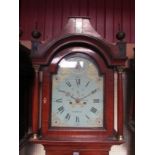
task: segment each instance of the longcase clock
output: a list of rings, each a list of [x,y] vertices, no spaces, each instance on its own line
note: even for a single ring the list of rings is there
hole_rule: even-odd
[[[32,142],[41,144],[45,147],[46,155],[108,155],[111,146],[121,144],[124,142],[123,137],[123,97],[122,72],[126,62],[126,58],[120,51],[118,47],[107,42],[94,30],[90,23],[89,18],[78,17],[69,18],[68,22],[61,35],[53,41],[50,41],[42,45],[36,53],[31,54],[35,71],[35,77],[33,93],[32,122],[32,131],[33,133]],[[117,72],[117,119],[114,119],[116,116],[114,112],[114,72]],[[117,128],[113,127],[115,123],[117,123]]]

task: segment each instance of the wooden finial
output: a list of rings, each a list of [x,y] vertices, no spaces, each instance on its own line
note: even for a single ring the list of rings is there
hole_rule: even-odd
[[[35,28],[32,32],[31,34],[33,38],[38,39],[41,37],[41,32],[38,31],[38,22],[35,22]]]
[[[116,35],[116,38],[121,41],[124,39],[126,34],[125,35],[125,31],[124,33],[121,27],[121,24],[119,22],[118,27],[118,31]]]

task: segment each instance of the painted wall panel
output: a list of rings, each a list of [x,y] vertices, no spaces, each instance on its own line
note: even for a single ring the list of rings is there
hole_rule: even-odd
[[[88,8],[88,3],[87,5],[88,1],[89,0],[80,0],[80,16],[88,16],[88,10],[87,12]]]
[[[131,10],[130,14],[131,13],[130,18],[131,22],[130,24],[131,30],[131,34],[130,32],[131,36],[131,41],[135,41],[135,0],[131,0]]]
[[[135,19],[134,0],[20,0],[20,25],[23,30],[23,35],[21,39],[24,40],[30,40],[32,31],[35,27],[36,22],[38,26],[38,30],[43,34],[41,40],[46,40],[50,38],[54,39],[58,35],[59,35],[67,21],[68,16],[87,16],[91,18],[91,22],[93,26],[97,31],[101,35],[106,39],[111,42],[115,42],[116,41],[115,37],[116,33],[120,28],[125,31],[126,35],[126,41],[130,43],[134,43],[135,33],[134,35],[135,29],[134,25],[135,23]]]
[[[54,18],[54,1],[47,1],[46,6],[47,4],[46,8],[45,17],[45,38],[48,39],[51,37],[52,39],[53,37],[53,29],[54,25],[52,24],[54,21],[53,22]]]
[[[115,37],[117,32],[118,32],[119,29],[122,30],[122,11],[123,7],[122,4],[122,0],[114,0],[114,16],[113,20],[114,24],[113,39],[114,43],[116,41],[116,37]]]
[[[130,35],[131,32],[130,27],[131,19],[130,17],[131,13],[131,9],[130,11],[131,8],[130,3],[131,5],[130,0],[126,1],[123,1],[123,17],[122,28],[125,33],[126,31],[126,40],[130,40],[131,36],[130,38],[131,34]]]
[[[106,24],[105,29],[105,39],[106,39],[111,42],[114,42],[114,37],[113,39],[114,33],[114,25],[113,27],[114,21],[114,0],[106,0],[105,6],[106,4],[106,9],[105,24]]]
[[[97,5],[96,3],[97,7],[96,5],[96,25],[97,25],[96,29],[99,34],[103,36],[104,36],[104,31],[105,27],[104,23],[105,23],[104,19],[105,9],[105,3],[104,2],[106,1],[102,1],[102,3],[100,0],[96,0]]]

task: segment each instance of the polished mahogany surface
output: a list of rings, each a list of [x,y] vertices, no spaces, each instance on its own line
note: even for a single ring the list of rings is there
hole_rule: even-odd
[[[102,38],[94,29],[91,25],[89,18],[79,17],[73,17],[69,19],[69,20],[64,30],[59,37],[54,40],[50,40],[44,44],[40,46],[37,53],[32,53],[31,56],[35,70],[35,76],[33,94],[32,123],[32,131],[34,135],[32,142],[37,143],[43,144],[46,151],[46,155],[51,155],[55,154],[60,155],[79,155],[107,155],[112,145],[116,144],[115,145],[123,143],[123,96],[122,73],[124,67],[127,59],[125,55],[122,54],[117,45],[113,45]],[[104,106],[104,128],[68,128],[50,127],[49,122],[51,117],[50,113],[52,97],[52,83],[51,78],[53,74],[57,73],[58,67],[59,62],[64,58],[73,54],[81,54],[86,55],[92,59],[96,64],[98,68],[100,74],[103,74],[105,78],[104,81],[105,101]],[[114,129],[114,70],[116,70],[118,75],[117,84],[118,82],[118,124],[117,129]]]

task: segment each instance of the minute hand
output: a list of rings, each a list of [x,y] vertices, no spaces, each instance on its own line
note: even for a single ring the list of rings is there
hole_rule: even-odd
[[[81,98],[80,99],[80,100],[86,98],[91,95],[97,92],[98,89],[95,89],[92,91],[87,95]]]

